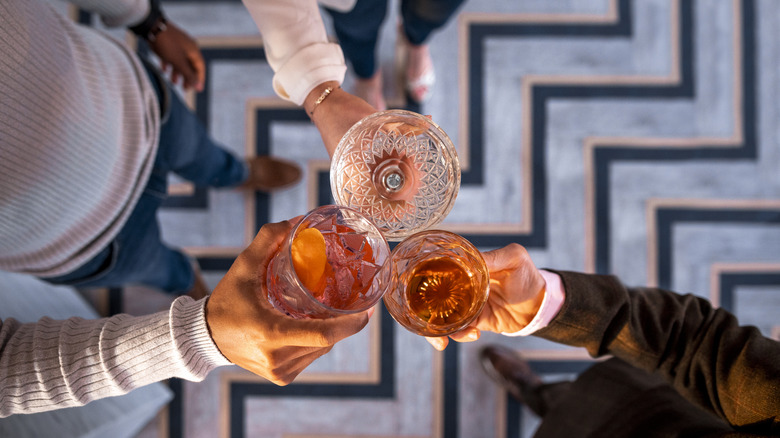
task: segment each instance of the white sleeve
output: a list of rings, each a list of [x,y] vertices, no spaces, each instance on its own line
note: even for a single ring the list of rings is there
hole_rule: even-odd
[[[203,380],[213,368],[231,364],[218,350],[208,332],[204,312],[205,300],[195,301],[188,297],[180,297],[172,305],[169,311],[143,316],[118,315],[108,318],[90,320],[79,318],[57,321],[44,317],[36,323],[22,324],[10,318],[0,322],[0,417],[21,413],[30,413],[81,405],[100,398],[122,394],[157,381],[175,377],[195,381]]]
[[[262,35],[266,56],[270,65],[274,71],[273,86],[276,93],[281,97],[302,106],[307,95],[318,85],[327,81],[343,82],[346,66],[343,54],[339,45],[329,41],[319,7],[316,0],[242,0]]]
[[[547,326],[552,319],[557,315],[565,299],[565,292],[559,275],[549,271],[543,270],[539,270],[540,274],[544,277],[546,283],[543,300],[538,312],[527,326],[515,333],[501,333],[507,336],[527,336]]]

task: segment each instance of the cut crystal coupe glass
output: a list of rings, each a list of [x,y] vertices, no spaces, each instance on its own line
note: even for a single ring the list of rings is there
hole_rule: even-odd
[[[417,113],[403,110],[389,110],[375,113],[366,117],[354,125],[344,136],[336,148],[331,163],[330,176],[331,190],[337,204],[353,208],[371,218],[389,241],[399,241],[410,235],[438,224],[445,218],[452,208],[460,186],[460,167],[454,146],[444,131],[430,119]]]

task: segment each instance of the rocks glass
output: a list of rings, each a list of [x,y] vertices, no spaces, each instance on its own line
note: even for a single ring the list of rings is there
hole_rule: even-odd
[[[390,313],[397,322],[412,332],[427,337],[446,336],[466,327],[480,314],[488,298],[489,290],[489,277],[488,270],[480,253],[470,242],[458,235],[447,231],[432,230],[417,233],[400,242],[392,252],[391,263],[395,277],[391,286],[384,296],[384,303]]]
[[[392,279],[389,263],[390,251],[387,241],[374,224],[360,212],[343,206],[327,205],[312,210],[293,228],[269,264],[266,281],[269,302],[277,309],[295,318],[325,318],[345,314],[361,312],[370,308],[382,297]]]

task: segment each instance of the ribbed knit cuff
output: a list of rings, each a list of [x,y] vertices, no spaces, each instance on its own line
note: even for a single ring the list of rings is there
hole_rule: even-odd
[[[206,299],[195,301],[191,297],[181,296],[173,303],[170,313],[170,322],[171,334],[177,349],[180,353],[184,368],[191,374],[180,377],[190,380],[199,381],[204,379],[209,372],[215,368],[232,364],[218,349],[211,337],[205,319],[205,307]]]

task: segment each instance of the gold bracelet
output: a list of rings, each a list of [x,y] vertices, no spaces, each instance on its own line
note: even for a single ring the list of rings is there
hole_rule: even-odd
[[[309,113],[310,117],[314,115],[313,114],[318,105],[322,103],[331,93],[334,89],[334,87],[330,86],[325,89],[314,103],[310,112]],[[340,88],[340,86],[337,86],[336,89]]]

